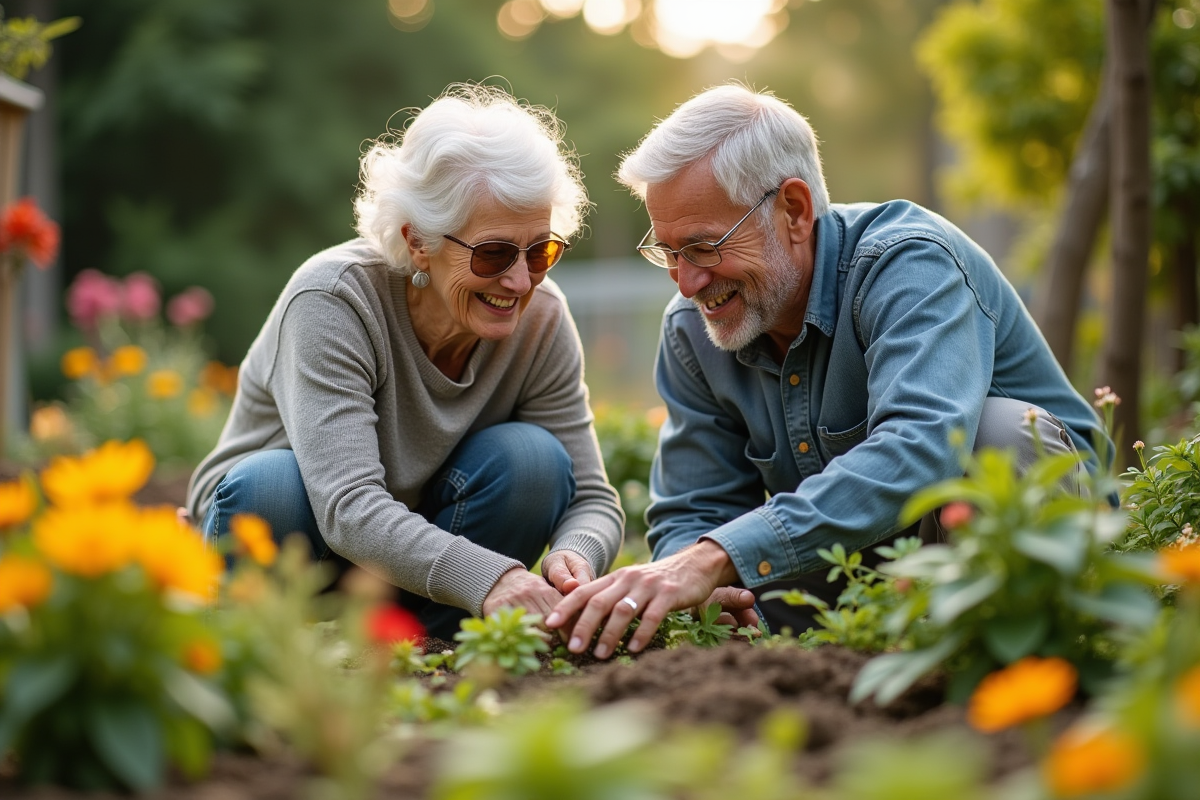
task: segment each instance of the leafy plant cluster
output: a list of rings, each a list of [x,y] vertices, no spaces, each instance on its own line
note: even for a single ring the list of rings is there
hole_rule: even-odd
[[[527,613],[522,607],[500,609],[481,619],[470,618],[462,621],[460,631],[453,636],[459,644],[454,655],[454,668],[458,671],[475,671],[494,667],[512,675],[522,675],[539,671],[542,666],[537,654],[549,652],[548,635],[536,626],[541,622],[541,615]]]
[[[824,600],[797,589],[768,592],[762,596],[762,600],[779,599],[792,606],[810,605],[820,610],[815,619],[819,626],[800,635],[802,645],[837,644],[865,652],[878,652],[899,646],[908,627],[926,611],[927,593],[915,588],[912,579],[895,577],[863,565],[861,552],[847,554],[840,542],[831,548],[818,550],[819,557],[834,565],[826,576],[830,583],[845,575],[847,584],[832,609]],[[878,554],[893,561],[914,554],[922,544],[917,536],[897,539],[895,545],[876,548]]]
[[[1143,629],[1154,621],[1158,606],[1146,588],[1156,580],[1142,564],[1109,551],[1110,544],[1123,536],[1125,516],[1085,496],[1063,491],[1062,482],[1079,467],[1074,454],[1041,457],[1023,476],[1017,476],[1012,452],[987,450],[967,459],[966,477],[941,483],[915,495],[905,507],[900,524],[910,524],[934,510],[954,504],[966,510],[949,530],[949,542],[925,546],[882,568],[890,575],[915,581],[928,611],[906,629],[912,649],[877,656],[857,677],[852,698],[872,697],[887,704],[925,673],[943,664],[951,675],[949,698],[962,701],[986,674],[1029,655],[1062,657],[1076,666],[1086,687],[1094,689],[1111,671],[1114,631]]]
[[[1189,439],[1183,439],[1178,444],[1157,446],[1148,460],[1142,447],[1136,447],[1141,467],[1130,468],[1122,477],[1128,482],[1123,499],[1129,516],[1128,533],[1114,546],[1121,551],[1157,551],[1187,536],[1194,526],[1200,526],[1200,435]]]

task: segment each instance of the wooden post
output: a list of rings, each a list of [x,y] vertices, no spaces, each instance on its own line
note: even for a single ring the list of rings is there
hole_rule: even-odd
[[[29,112],[40,107],[43,101],[43,94],[35,88],[0,74],[0,208],[5,207],[17,198],[21,158],[21,141],[24,124]],[[17,298],[20,287],[20,274],[23,264],[10,256],[2,256],[0,260],[0,460],[4,459],[6,452],[11,387],[14,383],[12,373],[18,362],[14,355],[19,336]]]

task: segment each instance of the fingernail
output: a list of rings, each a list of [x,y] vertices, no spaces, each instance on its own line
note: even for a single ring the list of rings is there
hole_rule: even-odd
[[[627,645],[627,649],[632,653],[638,653],[642,648],[641,642],[636,641],[632,641]]]
[[[608,649],[606,645],[602,644],[598,644],[594,650],[594,656],[599,659],[604,659],[608,654]]]
[[[748,591],[742,591],[740,594],[740,598],[741,602],[753,602],[753,594]]]
[[[561,623],[560,614],[557,612],[553,612],[546,618],[545,622],[547,626],[552,628],[556,627]]]
[[[577,653],[583,650],[583,643],[580,637],[573,637],[570,641],[568,648],[571,651]]]

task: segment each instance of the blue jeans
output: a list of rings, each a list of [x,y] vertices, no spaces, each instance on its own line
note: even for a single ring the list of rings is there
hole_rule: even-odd
[[[574,496],[576,486],[570,457],[555,436],[533,424],[512,422],[485,428],[462,441],[426,486],[415,512],[436,526],[531,567],[538,560]],[[277,540],[294,531],[306,535],[315,558],[333,563],[341,575],[353,565],[328,547],[318,528],[294,453],[286,449],[259,451],[237,463],[218,485],[201,529],[210,543],[229,533],[229,521],[236,513],[254,513],[269,522]],[[450,641],[468,612],[407,591],[400,593],[399,602],[417,614],[429,635]]]

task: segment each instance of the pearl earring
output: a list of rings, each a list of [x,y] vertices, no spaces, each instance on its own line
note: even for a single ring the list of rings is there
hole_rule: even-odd
[[[411,276],[411,281],[414,287],[418,289],[425,289],[429,284],[431,279],[427,272],[418,270],[416,273]]]

